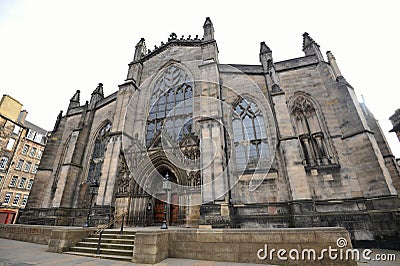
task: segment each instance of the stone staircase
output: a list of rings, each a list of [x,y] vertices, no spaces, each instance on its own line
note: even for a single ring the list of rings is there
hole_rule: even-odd
[[[135,232],[124,231],[122,235],[120,232],[115,230],[105,230],[103,233],[101,238],[99,254],[97,254],[97,247],[99,239],[99,234],[88,236],[90,237],[85,238],[74,247],[70,248],[70,251],[63,253],[81,256],[87,256],[107,259],[127,261],[132,261],[133,253],[134,250]]]

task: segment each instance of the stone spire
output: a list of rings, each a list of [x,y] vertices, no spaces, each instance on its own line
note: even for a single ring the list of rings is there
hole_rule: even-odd
[[[70,103],[68,109],[70,109],[75,108],[80,106],[80,90],[77,90],[76,92],[70,100]]]
[[[272,92],[277,92],[281,91],[278,75],[277,75],[272,55],[272,50],[267,46],[265,42],[261,42],[260,45],[260,61],[263,67],[265,73],[269,75],[272,88]]]
[[[323,61],[324,60],[318,44],[311,38],[307,32],[306,31],[303,35],[303,50],[306,56],[312,55],[316,55],[319,61]]]
[[[143,38],[142,37],[135,47],[135,52],[133,61],[137,61],[146,54],[146,48],[145,39]]]
[[[54,126],[53,131],[54,132],[58,130],[62,117],[63,111],[61,110],[58,115],[57,118],[57,119]]]
[[[204,31],[204,36],[203,34],[204,41],[213,40],[214,40],[214,28],[212,23],[209,17],[207,17],[204,23],[203,27]]]
[[[261,42],[260,45],[260,54],[272,54],[272,50],[267,46],[265,42]]]
[[[101,100],[104,99],[103,86],[102,82],[101,84],[100,82],[94,91],[93,91],[91,95],[90,106],[91,109],[95,107],[96,103]]]
[[[341,77],[343,77],[338,66],[335,58],[331,51],[327,51],[327,56],[329,65],[331,66],[335,77],[335,79],[337,79]]]

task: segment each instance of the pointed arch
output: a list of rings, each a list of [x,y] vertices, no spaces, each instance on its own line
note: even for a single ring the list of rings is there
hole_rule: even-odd
[[[189,72],[180,65],[176,64],[167,65],[156,78],[152,88],[152,94],[150,100],[150,106],[146,123],[146,147],[153,146],[162,130],[168,134],[175,142],[179,143],[183,140],[185,135],[193,133],[193,123],[192,119],[193,115],[193,79]]]
[[[325,122],[321,114],[320,107],[317,102],[310,95],[303,92],[296,92],[289,102],[289,108],[291,115],[292,123],[300,143],[303,159],[303,164],[307,167],[312,167],[337,164],[333,154],[332,144],[331,146],[329,136]]]
[[[62,150],[55,173],[54,172],[54,177],[51,189],[51,197],[53,197],[55,193],[58,186],[58,183],[60,176],[61,169],[64,163],[65,163],[65,159],[67,155],[67,150],[68,152],[69,145],[72,135],[72,134],[68,136],[68,137],[64,143],[63,147],[62,145]]]
[[[110,138],[109,133],[111,129],[111,122],[108,120],[104,120],[101,124],[97,129],[91,142],[90,147],[91,147],[90,152],[90,156],[88,162],[87,168],[85,176],[85,182],[91,182],[95,181],[100,182],[101,170],[103,163],[107,144]]]
[[[233,140],[235,150],[236,166],[236,170],[242,171],[245,170],[254,170],[263,166],[263,162],[270,160],[269,148],[264,113],[260,105],[256,103],[256,101],[246,96],[239,96],[232,104],[232,118]]]

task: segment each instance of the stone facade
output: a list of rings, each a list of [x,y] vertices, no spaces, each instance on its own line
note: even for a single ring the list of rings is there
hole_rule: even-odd
[[[90,101],[81,105],[79,91],[72,97],[66,115],[60,113],[44,153],[22,222],[55,224],[60,225],[83,225],[89,210],[90,224],[105,223],[114,216],[126,213],[128,224],[147,225],[161,223],[164,211],[170,223],[189,227],[210,224],[214,227],[251,228],[343,226],[348,229],[353,241],[380,241],[392,246],[399,241],[400,224],[398,192],[400,188],[399,169],[376,120],[364,105],[358,102],[353,88],[343,77],[332,53],[328,51],[326,61],[317,44],[306,32],[303,36],[303,49],[305,56],[274,63],[271,49],[262,41],[260,48],[260,65],[221,64],[218,60],[218,49],[211,20],[207,18],[203,26],[204,32],[203,38],[179,37],[172,32],[167,42],[151,51],[147,49],[143,38],[136,46],[133,60],[129,65],[127,78],[115,93],[105,97],[102,83],[93,91]],[[171,191],[166,193],[162,188],[163,178],[168,174],[172,183]],[[165,208],[163,201],[170,202]]]

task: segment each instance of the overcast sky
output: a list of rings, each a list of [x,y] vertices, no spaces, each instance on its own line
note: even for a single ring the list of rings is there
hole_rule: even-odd
[[[115,92],[126,77],[128,66],[134,55],[134,47],[141,37],[145,38],[147,47],[151,49],[162,41],[166,42],[170,33],[174,32],[179,36],[183,35],[202,36],[203,32],[202,26],[207,16],[211,17],[219,50],[220,63],[249,64],[259,64],[259,43],[264,40],[272,50],[275,62],[302,56],[302,34],[307,31],[320,46],[324,56],[327,50],[333,51],[343,75],[355,89],[360,101],[363,94],[368,106],[378,119],[396,157],[400,157],[400,145],[394,133],[387,133],[392,127],[388,119],[400,106],[399,64],[400,60],[399,50],[400,46],[399,31],[400,20],[397,1],[297,1],[215,1],[68,1],[44,0],[26,1],[0,0],[0,95],[8,94],[20,101],[28,112],[28,120],[48,130],[52,129],[59,110],[66,110],[70,99],[76,90],[81,90],[81,104],[90,99],[90,95],[99,82],[103,82],[105,95]]]

